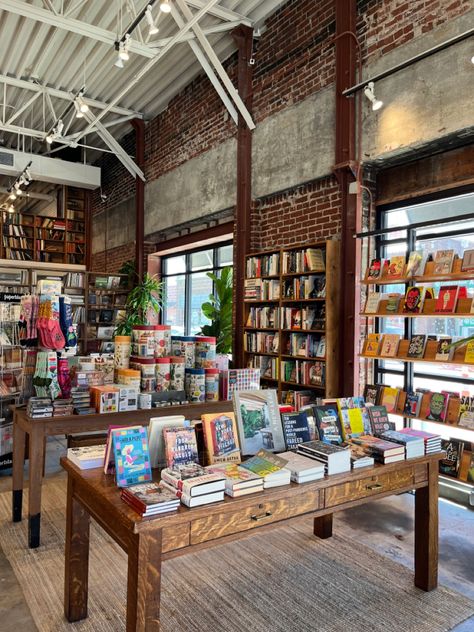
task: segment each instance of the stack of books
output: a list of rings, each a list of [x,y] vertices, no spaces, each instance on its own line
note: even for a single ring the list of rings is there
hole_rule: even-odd
[[[51,417],[53,414],[53,407],[51,398],[37,397],[31,397],[28,402],[27,407],[27,415],[31,418],[35,419],[40,418]]]
[[[403,432],[399,432],[392,430],[388,430],[381,435],[381,438],[405,446],[405,455],[406,459],[419,457],[425,454],[424,438],[413,436]]]
[[[60,416],[73,415],[73,406],[72,399],[70,398],[68,399],[58,399],[53,402],[53,416],[56,417]]]
[[[425,448],[425,454],[432,454],[430,453],[441,451],[441,436],[436,434],[420,430],[416,430],[412,428],[404,428],[399,432],[407,435],[423,439]]]
[[[218,502],[224,500],[224,492],[226,484],[226,478],[220,474],[208,472],[205,468],[196,463],[190,463],[186,465],[177,465],[172,468],[166,468],[161,471],[161,484],[168,489],[175,493],[182,503],[189,507],[193,507]]]
[[[291,472],[291,481],[298,483],[304,483],[324,478],[324,472],[325,468],[323,463],[316,462],[315,460],[294,452],[290,451],[279,454],[279,456],[287,461],[286,468]]]
[[[263,485],[264,489],[289,484],[291,479],[291,475],[290,470],[286,469],[287,461],[274,454],[263,449],[260,449],[257,454],[241,464],[242,467],[263,478]]]
[[[324,464],[325,472],[328,475],[342,473],[351,470],[351,454],[349,448],[325,443],[321,441],[310,441],[299,444],[297,448],[297,452]]]
[[[380,463],[386,464],[405,459],[405,447],[392,442],[369,435],[364,435],[352,438],[352,442],[358,445],[361,445],[365,452],[374,458],[374,460]]]
[[[122,488],[121,493],[122,500],[132,507],[138,513],[143,517],[147,517],[163,513],[177,510],[180,504],[179,498],[177,498],[175,490],[172,491],[166,488],[161,484],[153,482],[149,482]]]
[[[226,463],[211,465],[206,468],[209,472],[221,475],[225,478],[225,494],[233,497],[237,497],[257,492],[263,491],[264,487],[264,481],[262,477],[245,468],[241,467],[235,463]]]
[[[74,448],[69,448],[67,452],[67,458],[80,469],[91,469],[101,467],[104,459],[106,445],[94,445],[92,446],[86,446]]]
[[[71,389],[71,396],[73,405],[73,409],[75,414],[91,414],[95,412],[95,408],[91,407],[90,402],[90,394],[89,387],[82,386],[78,386]]]
[[[351,442],[348,442],[350,453],[351,464],[353,469],[358,469],[374,465],[374,458],[365,452],[364,448]]]

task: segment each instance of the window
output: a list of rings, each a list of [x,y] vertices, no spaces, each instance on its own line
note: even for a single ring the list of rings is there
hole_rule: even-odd
[[[218,277],[222,268],[233,265],[233,248],[232,243],[225,243],[215,247],[209,247],[179,255],[166,256],[162,258],[162,278],[164,282],[166,299],[163,314],[163,323],[171,326],[172,335],[195,335],[200,331],[201,327],[209,322],[204,316],[201,309],[202,305],[214,291],[214,284],[206,274],[211,271]]]
[[[448,198],[396,208],[382,210],[379,217],[380,228],[394,228],[393,232],[385,234],[378,238],[378,252],[380,257],[389,258],[396,255],[405,255],[416,248],[432,252],[443,249],[451,249],[462,258],[463,251],[474,247],[474,192]],[[420,363],[406,364],[395,359],[376,362],[376,375],[377,381],[410,390],[424,388],[434,391],[449,390],[472,396],[474,392],[474,367]],[[383,333],[397,333],[406,338],[414,334],[433,334],[439,336],[447,335],[455,338],[463,338],[474,334],[474,318],[438,318],[387,318],[379,319],[379,331]],[[434,223],[419,229],[397,230],[398,227],[426,221]],[[394,284],[384,287],[383,291],[388,293],[392,292],[403,293],[404,285]],[[449,425],[445,429],[438,425],[435,430],[444,436],[453,436],[453,429]],[[474,296],[474,280],[463,282],[467,287],[468,296]],[[469,431],[456,429],[455,436],[468,439]],[[432,283],[436,294],[443,283]],[[457,220],[450,224],[450,219]]]

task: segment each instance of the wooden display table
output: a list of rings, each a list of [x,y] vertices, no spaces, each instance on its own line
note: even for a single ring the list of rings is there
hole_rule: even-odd
[[[45,441],[46,436],[106,430],[111,425],[121,425],[126,426],[135,424],[148,425],[151,418],[179,414],[185,415],[189,419],[198,419],[204,413],[217,413],[232,410],[232,401],[200,403],[107,414],[77,415],[32,419],[27,416],[25,408],[16,408],[14,416],[13,431],[12,515],[14,523],[22,520],[22,506],[24,482],[25,444],[26,433],[29,437],[29,500],[28,504],[29,534],[29,548],[35,548],[40,545],[41,498]]]
[[[87,618],[89,537],[90,516],[115,540],[128,555],[127,606],[126,632],[155,632],[159,631],[161,562],[171,557],[237,538],[258,527],[284,523],[292,518],[306,514],[314,515],[314,534],[322,539],[332,536],[332,513],[375,499],[415,489],[415,585],[426,591],[436,588],[438,563],[438,463],[445,453],[436,454],[387,465],[380,465],[329,477],[322,480],[303,484],[292,484],[238,498],[226,497],[224,502],[191,509],[180,506],[177,512],[144,519],[123,502],[113,476],[105,476],[101,470],[80,470],[65,457],[60,460],[68,475],[64,610],[67,621],[74,622]]]

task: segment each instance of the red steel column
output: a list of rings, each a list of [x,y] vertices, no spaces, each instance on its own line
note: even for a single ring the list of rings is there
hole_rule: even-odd
[[[245,256],[249,253],[250,241],[251,191],[252,159],[252,133],[243,119],[239,114],[237,142],[237,194],[235,220],[234,264],[234,313],[235,323],[233,343],[233,358],[235,367],[243,367],[244,358],[243,349],[244,290],[245,268]],[[252,56],[253,28],[241,25],[231,32],[238,48],[238,92],[247,108],[251,112],[253,101],[253,66],[249,62]]]
[[[135,250],[136,272],[139,280],[142,280],[144,273],[144,182],[136,175],[135,186],[136,231],[135,240]],[[136,163],[142,170],[144,169],[145,141],[145,125],[143,120],[139,119],[132,119],[131,124],[135,130],[136,156]]]
[[[355,99],[342,96],[343,90],[354,85],[356,78],[356,43],[354,37],[346,32],[356,33],[356,0],[335,0],[336,16],[336,122],[335,173],[341,189],[342,221],[341,248],[341,277],[339,333],[339,353],[340,379],[339,390],[341,396],[354,395],[358,385],[358,367],[357,348],[359,320],[358,263],[360,249],[353,235],[357,231],[358,223],[357,196],[348,194],[349,184],[355,180],[351,167],[356,159],[355,106]]]

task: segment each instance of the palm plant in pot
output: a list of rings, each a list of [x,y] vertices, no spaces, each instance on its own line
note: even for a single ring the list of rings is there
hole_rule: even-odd
[[[201,305],[201,309],[205,317],[210,320],[210,323],[202,327],[198,335],[216,337],[216,353],[228,356],[232,350],[232,310],[233,288],[233,271],[232,267],[226,267],[222,269],[219,277],[212,273],[207,273],[207,276],[213,281],[215,290],[214,294],[210,294],[207,302]]]
[[[114,335],[131,335],[133,326],[138,325],[144,325],[148,324],[150,313],[159,313],[163,306],[164,298],[164,284],[158,280],[156,276],[151,276],[146,272],[140,282],[135,274],[135,284],[127,296],[123,318],[118,318]]]

